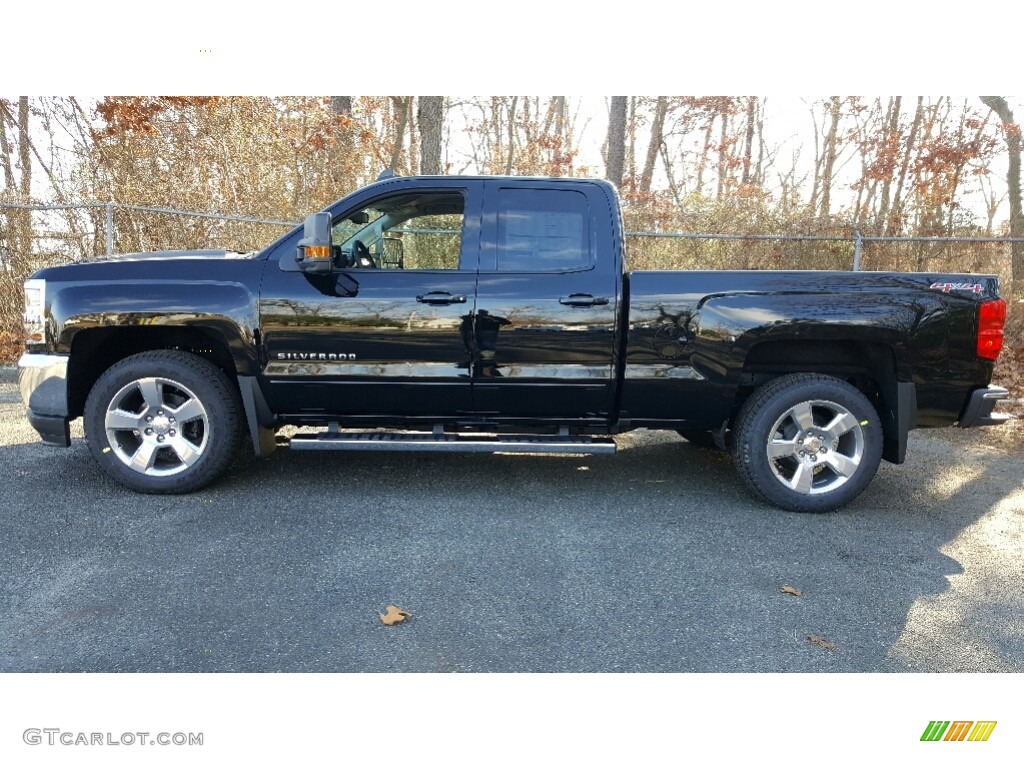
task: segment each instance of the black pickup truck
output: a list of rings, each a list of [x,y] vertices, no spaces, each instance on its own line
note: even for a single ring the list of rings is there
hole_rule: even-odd
[[[1005,309],[995,276],[801,271],[628,271],[621,218],[614,187],[599,180],[505,177],[414,177],[385,179],[357,190],[256,254],[204,251],[139,254],[42,269],[26,282],[26,351],[20,361],[20,382],[30,421],[46,443],[68,446],[70,420],[82,416],[90,450],[106,473],[137,492],[176,493],[200,489],[222,474],[246,435],[258,456],[274,451],[283,425],[305,427],[287,441],[291,450],[363,450],[612,453],[614,434],[637,428],[671,429],[694,442],[733,451],[740,476],[758,497],[788,510],[829,511],[850,502],[871,482],[881,459],[901,463],[910,428],[995,425],[1005,418],[992,409],[1008,392],[988,384],[1001,346]]]

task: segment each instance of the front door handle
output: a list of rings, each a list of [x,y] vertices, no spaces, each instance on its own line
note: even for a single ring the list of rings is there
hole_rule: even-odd
[[[609,299],[604,297],[595,297],[589,294],[576,293],[563,297],[559,299],[560,304],[575,307],[583,307],[605,305],[609,304]]]
[[[446,291],[436,291],[425,294],[416,296],[416,301],[430,305],[439,305],[462,304],[466,303],[466,295],[454,295]]]

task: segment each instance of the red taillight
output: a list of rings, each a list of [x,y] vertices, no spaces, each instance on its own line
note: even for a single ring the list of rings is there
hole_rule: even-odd
[[[980,307],[977,340],[977,353],[979,357],[995,361],[998,357],[1002,347],[1004,334],[1003,330],[1006,318],[1006,304],[1003,299],[985,301]]]

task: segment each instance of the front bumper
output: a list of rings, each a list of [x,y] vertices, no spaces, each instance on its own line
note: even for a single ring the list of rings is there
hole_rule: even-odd
[[[992,413],[998,402],[1009,398],[1009,393],[1005,388],[989,385],[988,387],[975,390],[970,395],[957,424],[963,428],[997,425],[1004,423],[1009,419],[1009,415],[1004,413]]]
[[[25,352],[19,360],[19,383],[22,399],[28,409],[27,418],[44,443],[66,447],[70,445],[67,384],[68,355],[37,354]]]

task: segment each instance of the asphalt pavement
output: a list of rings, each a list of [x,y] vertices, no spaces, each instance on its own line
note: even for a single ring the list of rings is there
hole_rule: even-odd
[[[1024,447],[980,431],[936,430],[914,432],[906,465],[883,464],[876,480],[854,504],[835,514],[802,516],[765,506],[746,494],[727,455],[691,446],[673,433],[638,431],[618,438],[620,453],[611,457],[277,452],[268,458],[241,460],[224,479],[203,492],[182,496],[135,495],[107,479],[93,462],[76,421],[69,450],[42,446],[24,418],[15,384],[0,379],[0,672],[196,672],[200,671],[421,672],[719,672],[1024,671]],[[390,627],[378,619],[391,604],[412,615]]]

